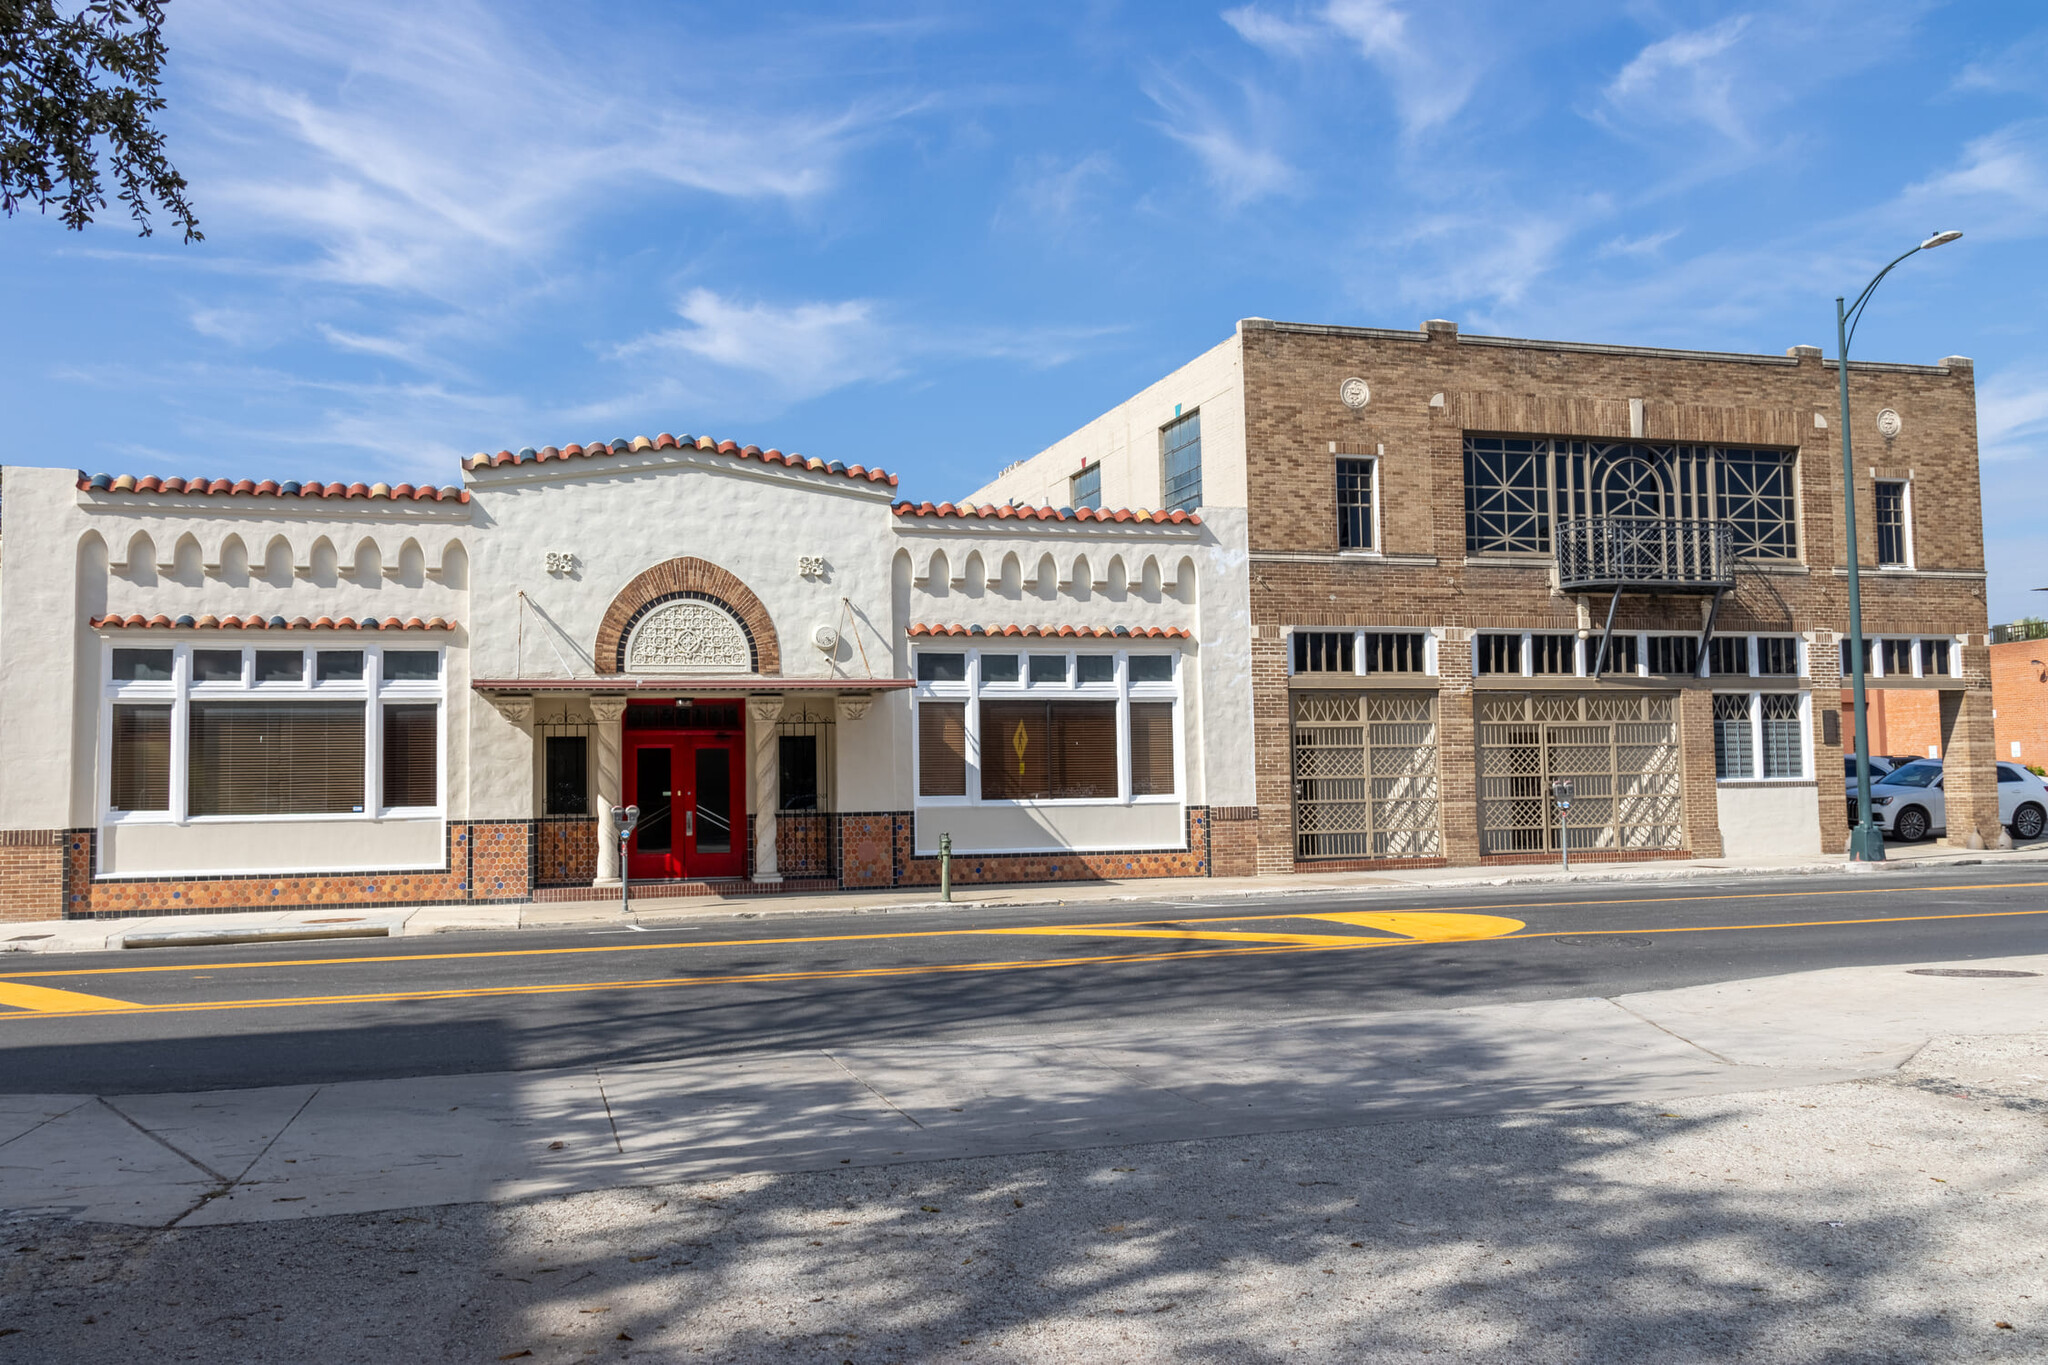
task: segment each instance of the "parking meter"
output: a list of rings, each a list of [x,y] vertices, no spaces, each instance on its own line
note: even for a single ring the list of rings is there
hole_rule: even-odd
[[[1570,779],[1560,778],[1552,781],[1550,785],[1551,796],[1556,806],[1564,868],[1569,869],[1569,835],[1566,815],[1572,804],[1573,784]]]
[[[622,892],[622,914],[629,905],[629,885],[630,879],[627,846],[628,841],[640,818],[640,811],[638,805],[612,806],[610,810],[619,843],[619,864]]]

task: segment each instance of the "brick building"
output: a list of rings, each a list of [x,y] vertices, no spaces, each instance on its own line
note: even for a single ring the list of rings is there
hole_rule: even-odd
[[[1996,714],[1994,725],[1997,756],[2037,768],[2048,766],[2048,638],[2009,639],[1990,645],[1989,666]]]
[[[1245,511],[1257,804],[1246,862],[1262,870],[1370,868],[1391,859],[1468,864],[1554,860],[1563,838],[1579,859],[1839,852],[1847,843],[1841,792],[1845,607],[1836,367],[1811,346],[1773,357],[1469,336],[1438,320],[1413,332],[1245,320],[1227,341],[971,495],[970,502],[1126,503]],[[1852,364],[1865,633],[1875,682],[1904,710],[1927,709],[1947,763],[1951,840],[1995,839],[1997,831],[1972,364],[1956,356],[1934,365]],[[1545,794],[1557,778],[1574,785],[1565,832]]]

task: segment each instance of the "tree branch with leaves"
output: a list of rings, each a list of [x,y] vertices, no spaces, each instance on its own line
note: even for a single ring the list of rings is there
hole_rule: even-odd
[[[10,217],[25,204],[47,213],[55,206],[68,229],[81,230],[108,206],[102,164],[119,186],[118,196],[145,237],[152,235],[151,214],[160,206],[189,242],[203,240],[186,194],[187,183],[166,157],[163,133],[151,122],[166,106],[158,90],[166,51],[162,36],[165,0],[91,0],[66,12],[53,0],[0,0],[0,210]]]

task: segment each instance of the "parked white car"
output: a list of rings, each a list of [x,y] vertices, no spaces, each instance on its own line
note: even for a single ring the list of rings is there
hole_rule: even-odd
[[[1942,760],[1925,758],[1905,765],[1872,784],[1873,819],[1886,834],[1911,842],[1946,829]],[[1998,762],[1999,818],[2017,841],[2038,839],[2048,825],[2048,782],[2015,764]]]
[[[1869,760],[1873,787],[1884,779],[1888,773],[1917,760],[1913,758],[1872,754]],[[1851,752],[1844,756],[1845,782],[1845,796],[1854,805],[1858,795],[1856,760]],[[1855,824],[1855,817],[1852,812],[1851,823]]]

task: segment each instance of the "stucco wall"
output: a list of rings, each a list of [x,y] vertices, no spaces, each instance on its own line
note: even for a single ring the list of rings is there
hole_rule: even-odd
[[[974,504],[1071,505],[1070,478],[1086,464],[1102,463],[1101,506],[1107,508],[1160,508],[1163,467],[1160,431],[1180,414],[1202,411],[1203,507],[1245,507],[1247,497],[1241,345],[1236,334],[1044,450],[1013,465],[963,499]]]
[[[146,630],[96,632],[86,623],[95,615],[317,617],[441,617],[466,625],[471,506],[459,502],[81,491],[76,470],[9,466],[4,470],[5,520],[0,579],[0,829],[83,828],[96,822],[100,661],[108,640],[145,646],[184,642],[239,646],[271,637],[253,632]],[[433,633],[431,642],[447,646],[448,732],[462,734],[469,702],[462,631]],[[459,744],[449,758],[450,815],[460,815],[464,778]],[[352,632],[284,636],[293,645],[354,640]],[[408,632],[405,641],[424,644],[429,637]]]
[[[208,821],[182,826],[162,823],[122,822],[103,828],[99,849],[100,873],[109,876],[182,875],[313,869],[328,871],[423,869],[442,866],[444,855],[443,821],[436,819],[391,819],[368,821],[270,820],[260,822]]]
[[[1837,790],[1831,781],[1824,781],[1817,787],[1812,783],[1769,785],[1726,783],[1717,785],[1718,817],[1724,855],[1733,859],[1820,854],[1821,846],[1819,800]]]

